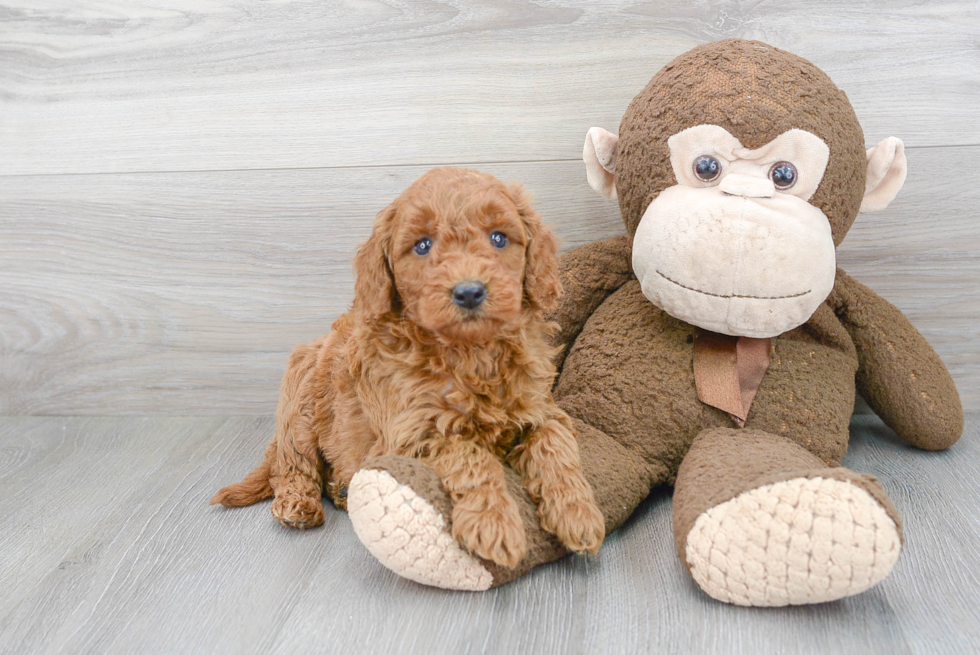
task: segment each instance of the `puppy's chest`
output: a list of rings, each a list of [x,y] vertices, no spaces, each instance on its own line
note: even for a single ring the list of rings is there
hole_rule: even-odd
[[[385,358],[385,366],[365,366],[357,383],[358,393],[368,418],[382,436],[395,450],[409,449],[426,440],[457,436],[466,439],[474,439],[494,449],[504,448],[514,443],[527,427],[535,423],[541,401],[548,396],[551,380],[534,366],[526,367],[520,358],[505,349],[475,353],[444,353],[440,349],[411,343],[395,358]]]
[[[473,382],[448,376],[444,376],[437,380],[431,392],[442,415],[434,417],[436,421],[451,421],[457,431],[470,430],[498,431],[510,426],[521,423],[524,412],[523,404],[520,399],[511,394],[506,385],[489,383],[481,381]]]
[[[443,375],[434,380],[427,404],[430,408],[428,434],[435,439],[458,438],[475,441],[503,456],[517,443],[529,423],[529,416],[524,398],[502,380],[476,378],[471,380],[461,376]]]

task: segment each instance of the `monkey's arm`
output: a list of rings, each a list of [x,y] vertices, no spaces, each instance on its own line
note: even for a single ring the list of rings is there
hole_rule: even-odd
[[[555,362],[560,370],[568,349],[580,332],[586,321],[604,300],[632,277],[631,240],[627,235],[620,235],[586,244],[563,254],[559,260],[560,277],[563,288],[563,293],[558,308],[549,314],[546,318],[559,324],[560,330],[555,338],[555,344],[564,347]]]
[[[901,311],[838,268],[835,287],[828,300],[852,338],[857,350],[859,361],[856,387],[875,412],[904,440],[914,446],[928,450],[939,450],[949,447],[958,440],[963,431],[964,419],[961,403],[954,383],[941,359]]]

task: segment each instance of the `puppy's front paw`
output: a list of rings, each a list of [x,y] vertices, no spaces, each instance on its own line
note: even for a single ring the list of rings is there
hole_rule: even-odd
[[[568,549],[580,554],[586,552],[597,553],[604,539],[605,533],[605,521],[590,492],[566,489],[563,493],[547,494],[540,503],[538,509],[542,528],[556,536]]]
[[[464,497],[455,505],[452,515],[452,535],[471,552],[483,558],[512,569],[523,559],[527,551],[526,535],[516,503],[508,496],[502,496],[494,502],[474,502]]]
[[[305,495],[285,494],[276,497],[272,504],[271,510],[274,517],[285,526],[300,529],[307,529],[321,525],[324,521],[323,504],[321,499]]]

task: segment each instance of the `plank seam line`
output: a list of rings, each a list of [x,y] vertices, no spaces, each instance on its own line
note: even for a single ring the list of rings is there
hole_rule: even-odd
[[[243,168],[187,169],[163,170],[107,171],[84,172],[38,173],[0,173],[0,179],[8,178],[76,176],[176,174],[245,172],[298,171],[376,169],[447,166],[460,167],[494,165],[580,162],[582,158],[553,158],[549,159],[523,160],[496,160],[461,162],[409,163],[389,164],[374,164],[331,166],[265,167]],[[905,150],[952,149],[980,147],[980,143],[964,144],[907,146]]]
[[[54,173],[22,173],[0,174],[0,178],[51,177],[68,176],[129,175],[209,173],[243,172],[296,171],[378,169],[424,167],[430,168],[443,166],[462,167],[492,165],[554,163],[581,162],[581,158],[573,158],[563,159],[518,160],[493,160],[474,162],[456,162],[377,164],[335,166],[264,167],[246,168],[206,169],[152,170],[124,171],[70,172]]]

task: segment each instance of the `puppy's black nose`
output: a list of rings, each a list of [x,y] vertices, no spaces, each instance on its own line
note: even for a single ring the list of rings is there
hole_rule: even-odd
[[[480,305],[485,299],[486,295],[486,290],[484,285],[479,282],[468,281],[462,282],[453,287],[452,292],[452,298],[455,304],[466,309],[473,309]]]

